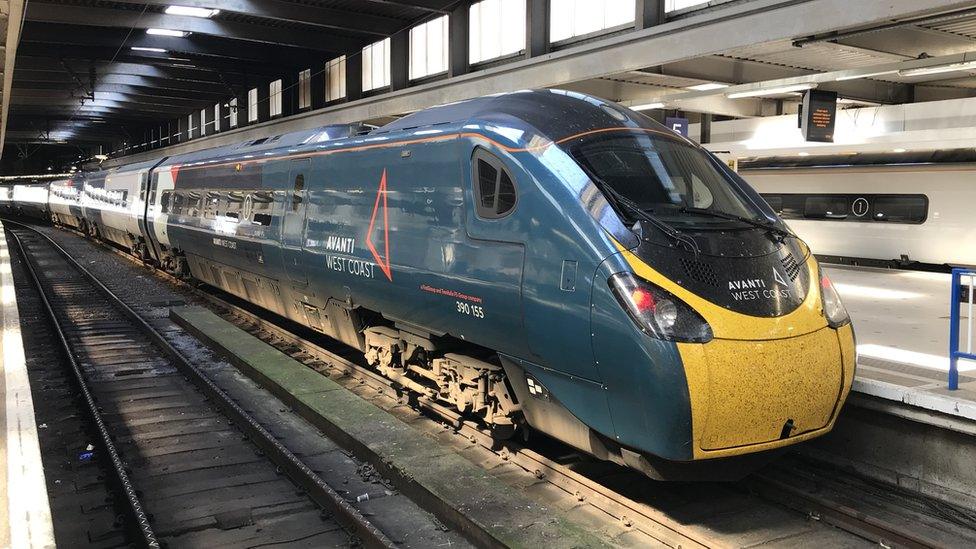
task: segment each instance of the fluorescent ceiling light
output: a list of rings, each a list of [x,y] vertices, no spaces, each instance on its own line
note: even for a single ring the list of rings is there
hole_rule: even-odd
[[[904,148],[896,148],[891,152],[898,153],[902,153],[906,152],[906,149]]]
[[[171,15],[179,15],[195,17],[208,18],[212,17],[218,14],[221,11],[217,9],[201,8],[172,5],[166,8],[165,13]]]
[[[150,28],[146,30],[146,34],[152,35],[156,35],[174,37],[185,37],[188,33],[184,31],[166,29],[156,28]]]
[[[959,71],[972,69],[976,69],[976,60],[972,61],[962,62],[943,65],[939,65],[928,67],[922,67],[910,69],[905,69],[898,71],[898,75],[906,77],[928,75]]]
[[[715,82],[708,82],[710,83],[705,83],[687,87],[686,89],[696,91],[707,91],[729,87],[729,85],[727,84]]]
[[[800,152],[799,151],[798,156],[805,157],[809,156],[811,154],[808,152]]]
[[[134,46],[130,48],[133,51],[153,52],[158,53],[167,53],[167,50],[162,48],[148,47],[142,47]]]
[[[104,154],[98,154],[94,155],[94,157],[95,159],[103,161],[108,159],[108,156]]]
[[[732,99],[754,97],[783,94],[809,90],[817,87],[817,83],[805,83],[800,84],[763,89],[729,93],[725,97]]]
[[[630,109],[640,111],[645,110],[660,109],[665,107],[665,104],[660,102],[654,102],[656,103],[651,103],[631,106]]]
[[[893,74],[899,72],[898,70],[887,70],[883,71],[880,71],[868,73],[853,75],[838,77],[836,80],[837,82],[868,78],[884,75]]]

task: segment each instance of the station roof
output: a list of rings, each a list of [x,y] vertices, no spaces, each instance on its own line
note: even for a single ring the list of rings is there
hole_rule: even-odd
[[[31,0],[27,5],[18,52],[8,119],[7,143],[24,145],[68,141],[72,144],[103,143],[118,137],[120,133],[147,123],[169,120],[215,103],[287,73],[324,65],[327,60],[355,50],[445,11],[456,0],[111,0]],[[217,13],[201,17],[167,9],[173,4]],[[182,39],[146,33],[150,29],[182,30],[188,34]]]
[[[635,25],[553,44],[536,51],[476,66],[458,74],[410,83],[405,88],[369,94],[358,99],[169,147],[174,153],[335,123],[381,122],[437,104],[523,88],[560,87],[593,94],[630,106],[680,112],[695,120],[700,112],[728,118],[747,118],[794,112],[800,95],[796,91],[772,92],[798,85],[839,92],[843,106],[873,106],[976,97],[976,0],[868,0],[852,4],[846,0],[713,0],[648,18],[646,12],[652,4],[664,12],[665,0],[636,0],[638,15]],[[21,152],[32,145],[86,147],[131,136],[130,142],[141,140],[140,129],[165,123],[305,68],[320,68],[327,61],[441,15],[468,8],[468,0],[32,0],[27,7],[10,96],[7,141]],[[200,8],[221,7],[211,18],[166,13],[171,3]],[[179,40],[145,33],[150,28],[177,29],[190,33]],[[747,95],[730,99],[731,91]]]

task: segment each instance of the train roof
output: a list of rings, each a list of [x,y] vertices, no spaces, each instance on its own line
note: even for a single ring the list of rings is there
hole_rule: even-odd
[[[538,135],[554,141],[596,129],[625,127],[664,130],[663,126],[644,115],[605,100],[577,92],[555,89],[518,91],[476,98],[437,106],[422,110],[370,131],[362,124],[333,125],[276,135],[169,157],[159,160],[119,166],[114,172],[128,172],[143,168],[147,169],[158,163],[160,167],[214,162],[231,158],[253,158],[259,155],[273,155],[274,151],[295,149],[315,143],[320,144],[357,137],[366,139],[397,133],[410,133],[427,127],[445,125],[492,130],[507,130],[507,137],[523,143]]]
[[[539,89],[518,91],[481,97],[432,107],[409,115],[374,130],[370,135],[385,134],[447,124],[499,126],[516,128],[526,125],[552,140],[608,127],[625,127],[663,129],[661,125],[646,116],[608,101],[578,92],[556,89]]]
[[[280,149],[295,148],[313,142],[319,143],[351,137],[365,133],[367,127],[361,124],[337,124],[306,130],[292,132],[245,141],[229,145],[202,150],[166,158],[159,166],[178,165],[185,165],[205,161],[236,156],[246,158]]]

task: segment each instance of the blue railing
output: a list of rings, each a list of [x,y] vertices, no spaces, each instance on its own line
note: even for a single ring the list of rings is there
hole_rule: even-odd
[[[952,271],[951,285],[949,361],[948,386],[950,390],[958,390],[958,359],[976,360],[976,356],[973,352],[974,331],[973,333],[974,287],[976,283],[976,270],[955,267]],[[961,325],[960,312],[960,303],[962,299],[963,279],[966,279],[967,294],[966,299],[967,308],[966,337],[966,351],[960,351],[960,329]]]

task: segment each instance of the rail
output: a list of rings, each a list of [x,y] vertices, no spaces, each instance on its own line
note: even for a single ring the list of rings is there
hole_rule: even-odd
[[[976,283],[976,270],[964,268],[953,268],[951,280],[950,322],[948,389],[957,391],[959,382],[958,365],[958,359],[976,360],[976,355],[973,351],[974,332],[973,328],[974,294],[974,283]],[[966,300],[967,305],[966,328],[966,351],[960,351],[961,306],[963,282],[964,278],[968,280]]]
[[[179,371],[208,397],[211,402],[245,433],[247,437],[322,508],[331,512],[335,520],[356,536],[363,547],[379,549],[393,549],[396,544],[295,454],[274,435],[190,361],[144,318],[83,266],[55,241],[29,225],[3,219],[14,238],[32,282],[59,337],[59,341],[88,406],[127,501],[133,524],[139,528],[139,545],[149,547],[162,546],[150,525],[150,518],[144,508],[138,492],[129,476],[129,471],[121,454],[114,445],[114,438],[108,429],[67,336],[37,270],[34,256],[23,243],[21,236],[9,226],[35,233],[46,244],[55,250],[60,258],[90,284],[94,293],[102,295],[168,356]]]

